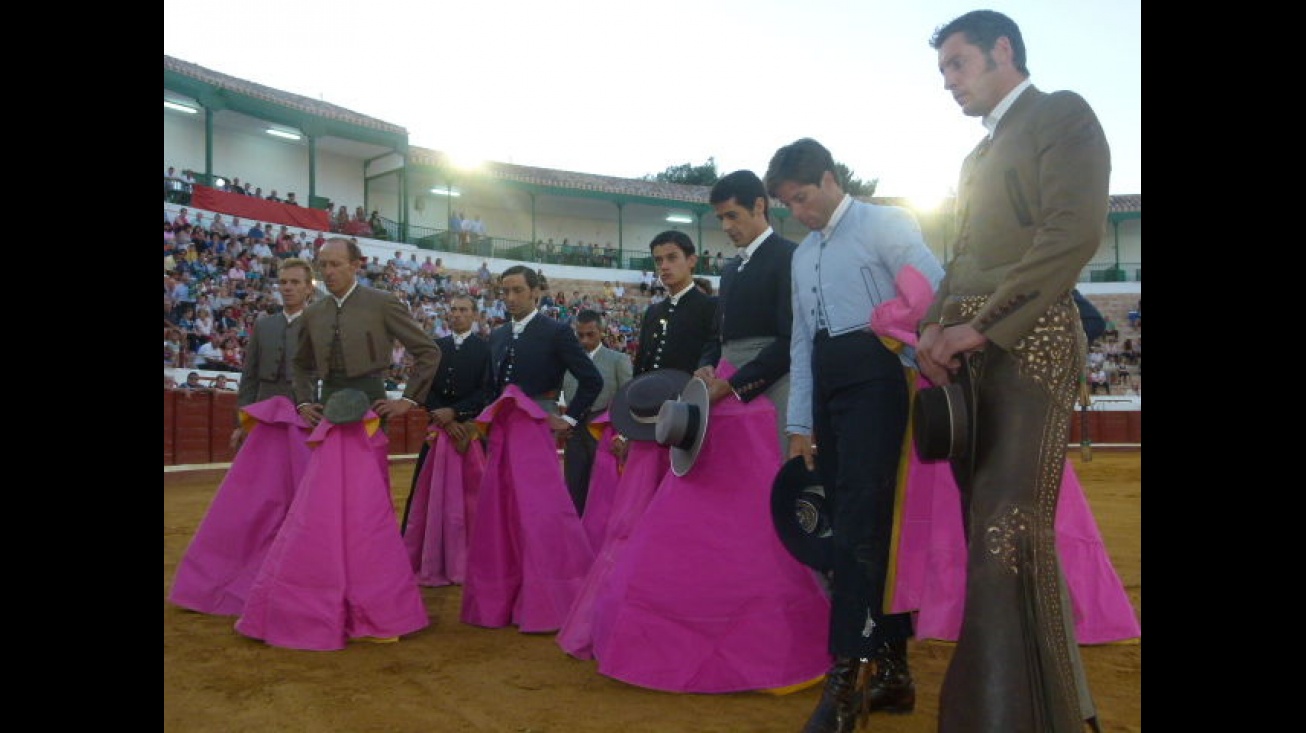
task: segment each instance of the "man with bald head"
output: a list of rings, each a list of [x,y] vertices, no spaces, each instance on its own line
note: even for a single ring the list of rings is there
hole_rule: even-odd
[[[337,236],[327,240],[317,254],[316,265],[328,294],[305,309],[293,366],[295,400],[300,415],[314,427],[321,419],[324,404],[334,392],[347,388],[361,389],[372,400],[372,409],[384,420],[399,416],[424,403],[441,361],[440,349],[396,294],[375,289],[356,282],[363,255],[355,241]],[[383,381],[391,363],[391,348],[397,339],[413,358],[412,370],[401,398],[388,400]],[[317,379],[321,379],[321,395],[317,394]]]

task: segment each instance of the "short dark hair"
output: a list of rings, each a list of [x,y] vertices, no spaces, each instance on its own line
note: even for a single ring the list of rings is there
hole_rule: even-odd
[[[603,323],[602,316],[599,312],[592,309],[583,309],[577,313],[574,319],[576,323],[595,323],[602,331]]]
[[[824,173],[829,170],[842,188],[842,185],[830,151],[813,138],[802,138],[778,149],[770,160],[765,177],[766,190],[773,196],[780,186],[787,180],[803,185],[820,185]]]
[[[991,52],[998,39],[1004,36],[1008,38],[1012,48],[1014,67],[1025,76],[1030,75],[1026,63],[1026,49],[1021,32],[1017,24],[1009,17],[999,12],[990,10],[975,10],[967,13],[937,28],[928,43],[937,51],[949,37],[957,33],[963,33],[967,43],[977,46],[988,56]]]
[[[512,265],[504,271],[500,277],[500,282],[508,276],[516,275],[520,275],[524,276],[527,286],[533,290],[539,287],[539,276],[536,271],[524,265]]]
[[[695,246],[691,238],[686,234],[677,230],[666,230],[654,236],[649,245],[650,253],[657,246],[670,243],[674,244],[680,248],[686,257],[693,255],[696,253]]]
[[[760,197],[764,202],[763,216],[769,219],[769,197],[762,180],[751,170],[738,170],[725,175],[714,184],[710,192],[709,201],[713,205],[726,202],[733,198],[740,206],[751,210]]]

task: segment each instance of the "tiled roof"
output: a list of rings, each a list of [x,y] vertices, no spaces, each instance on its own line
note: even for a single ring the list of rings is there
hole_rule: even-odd
[[[258,99],[282,105],[304,113],[368,128],[407,136],[406,128],[335,105],[301,95],[282,91],[253,82],[226,75],[164,54],[164,71],[172,71],[205,83]]]
[[[678,200],[694,203],[707,203],[710,187],[649,181],[496,162],[485,162],[480,169],[493,177],[537,185],[609,193],[635,195]],[[409,161],[416,164],[442,167],[448,158],[444,153],[411,145],[409,149]]]
[[[1124,213],[1137,212],[1141,213],[1141,194],[1130,194],[1126,195],[1110,195],[1109,213]]]

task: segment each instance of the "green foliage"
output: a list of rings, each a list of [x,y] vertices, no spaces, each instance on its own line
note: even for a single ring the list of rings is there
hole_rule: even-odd
[[[676,166],[669,167],[659,174],[647,174],[642,177],[643,180],[690,185],[713,186],[720,177],[713,157],[709,157],[705,164],[697,166],[688,163]]]
[[[835,172],[845,192],[855,197],[872,197],[878,185],[878,178],[866,182],[856,178],[854,172],[843,163],[835,161]]]
[[[709,157],[706,163],[696,166],[690,163],[669,167],[662,172],[643,176],[642,180],[691,185],[712,186],[719,180],[720,176],[717,169],[714,157]],[[863,181],[857,178],[852,170],[842,163],[835,161],[836,173],[845,192],[857,197],[872,197],[878,185],[878,179]]]

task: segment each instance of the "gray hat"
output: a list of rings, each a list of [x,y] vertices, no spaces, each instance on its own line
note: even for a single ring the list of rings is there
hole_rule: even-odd
[[[685,386],[678,399],[665,401],[659,411],[655,428],[655,438],[658,443],[671,448],[671,469],[676,476],[684,476],[693,466],[702,448],[708,424],[710,402],[706,383],[701,378],[692,378]]]
[[[361,421],[370,408],[371,401],[363,391],[351,388],[347,388],[334,392],[326,402],[323,415],[325,419],[334,424],[341,425]]]
[[[693,376],[687,372],[673,369],[658,369],[642,373],[622,384],[613,397],[609,411],[612,424],[619,433],[628,439],[651,441],[655,439],[656,423],[661,406],[666,400],[674,400]]]

